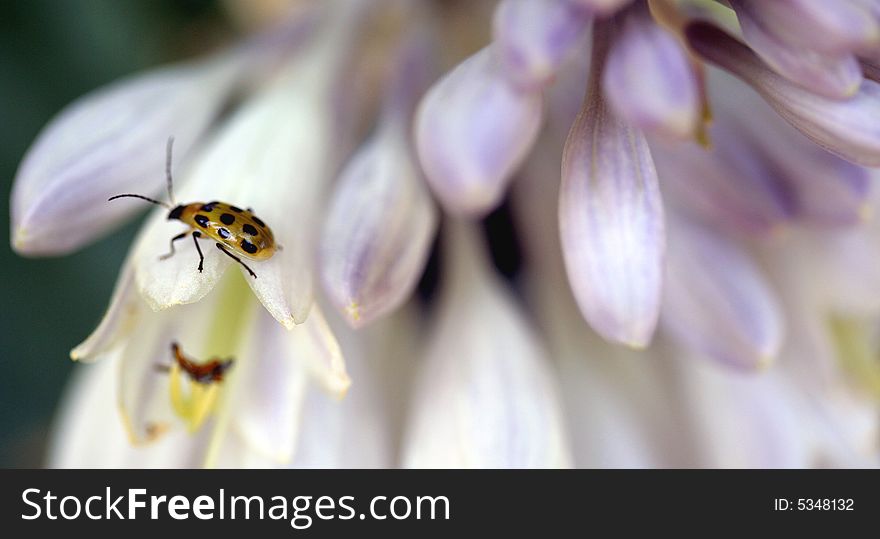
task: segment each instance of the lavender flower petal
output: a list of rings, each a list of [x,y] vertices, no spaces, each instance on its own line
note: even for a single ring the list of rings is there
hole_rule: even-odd
[[[502,71],[494,46],[489,46],[466,60],[436,83],[424,97],[418,109],[415,130],[418,154],[429,184],[447,210],[457,214],[482,215],[494,208],[499,202],[512,175],[529,152],[537,136],[542,118],[542,101],[540,92],[520,92],[510,84]]]
[[[416,284],[426,262],[437,223],[437,212],[411,154],[405,132],[399,129],[386,129],[362,147],[343,172],[330,204],[321,244],[321,274],[325,290],[336,307],[353,327],[361,327],[395,309],[409,296]]]
[[[880,42],[880,26],[868,10],[854,2],[841,1],[833,2],[825,2],[813,0],[730,0],[740,18],[746,17],[760,22],[767,31],[772,31],[775,38],[793,47],[824,52],[840,53],[877,46]]]
[[[623,25],[622,31],[616,37],[609,53],[602,81],[603,92],[609,104],[620,119],[648,133],[655,133],[675,138],[689,138],[697,126],[701,107],[696,78],[686,52],[671,34],[653,22],[646,5],[631,9]]]
[[[790,45],[779,40],[765,29],[761,21],[753,18],[750,11],[739,12],[739,19],[744,39],[757,54],[777,72],[811,92],[833,99],[843,99],[851,96],[857,92],[862,80],[861,68],[854,54],[850,52],[839,52],[825,53],[813,50],[797,45]]]
[[[588,11],[564,0],[503,0],[496,8],[493,20],[493,37],[505,69],[512,81],[522,88],[540,88],[549,84],[553,79],[559,67],[577,45],[583,40],[589,22]]]
[[[793,218],[793,211],[789,200],[762,157],[740,134],[729,129],[720,129],[724,123],[719,121],[713,127],[711,136],[715,142],[711,152],[695,144],[674,148],[655,145],[653,154],[659,174],[663,179],[666,199],[677,208],[732,232],[766,236],[774,233]]]
[[[647,346],[653,335],[660,307],[665,239],[663,210],[656,171],[646,142],[641,133],[614,116],[607,106],[599,90],[597,66],[601,65],[605,46],[597,26],[594,44],[593,78],[582,110],[570,131],[563,154],[559,213],[561,238],[568,277],[582,313],[593,328],[607,339],[637,347]]]
[[[166,68],[123,80],[89,94],[65,108],[42,132],[25,156],[18,172],[11,197],[12,245],[17,252],[28,255],[54,255],[68,253],[91,241],[134,212],[143,210],[143,205],[108,203],[107,198],[118,193],[135,192],[158,197],[164,192],[165,142],[169,136],[175,136],[178,160],[185,159],[189,150],[213,118],[228,93],[240,70],[239,56],[230,56],[211,60],[207,63]]]
[[[700,55],[732,72],[755,88],[779,114],[817,144],[848,160],[868,166],[880,165],[880,84],[870,80],[864,80],[856,94],[851,98],[841,101],[828,99],[807,91],[772,71],[758,59],[756,55],[742,44],[723,32],[707,24],[698,23],[688,27],[687,34],[691,45]]]
[[[763,368],[778,355],[782,342],[783,332],[782,312],[771,288],[747,255],[730,240],[696,223],[680,218],[670,220],[669,247],[661,324],[686,346],[697,352],[734,367],[745,369]]]
[[[634,0],[563,0],[582,6],[599,15],[608,16],[621,9]]]
[[[387,314],[402,304],[413,290],[423,270],[437,225],[437,210],[421,175],[410,139],[410,126],[414,105],[427,85],[431,55],[425,41],[415,36],[405,42],[398,57],[376,133],[360,148],[343,169],[329,204],[321,241],[320,272],[328,297],[352,327],[361,327]]]

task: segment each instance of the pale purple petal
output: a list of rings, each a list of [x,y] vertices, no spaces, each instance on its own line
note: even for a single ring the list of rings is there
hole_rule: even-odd
[[[493,37],[506,72],[514,83],[523,88],[540,88],[552,82],[561,64],[584,39],[589,21],[588,11],[564,0],[503,0],[496,8],[493,20]]]
[[[774,293],[759,270],[746,253],[729,239],[695,222],[679,218],[670,220],[666,278],[661,325],[683,344],[699,354],[704,354],[719,362],[742,369],[764,368],[774,359],[781,347],[783,335],[782,312]]]
[[[605,16],[609,15],[631,3],[633,0],[564,0],[582,6],[599,15]]]
[[[746,16],[761,23],[767,31],[772,31],[775,38],[793,47],[819,51],[840,53],[878,45],[880,41],[880,26],[868,10],[854,2],[842,1],[829,2],[821,0],[731,0],[732,4],[740,18]]]
[[[599,90],[598,73],[594,71],[593,80],[582,110],[570,131],[563,154],[559,213],[561,238],[568,276],[581,311],[591,326],[607,339],[637,347],[647,346],[652,337],[660,307],[665,241],[663,209],[656,172],[646,141],[641,133],[613,115]],[[599,35],[594,45],[594,64],[601,62],[604,54],[595,54],[602,46]]]
[[[615,37],[608,58],[602,81],[603,92],[609,104],[619,118],[648,133],[655,133],[675,138],[687,138],[693,135],[699,119],[701,106],[695,73],[685,51],[676,39],[667,31],[654,23],[646,6],[633,7],[626,17],[621,30]]]
[[[792,209],[786,194],[754,147],[739,133],[723,128],[723,122],[716,122],[710,132],[714,143],[711,151],[694,144],[672,148],[655,144],[653,153],[659,174],[663,179],[665,198],[677,208],[730,231],[766,236],[775,233],[792,218]]]
[[[328,209],[321,245],[321,274],[326,292],[336,307],[353,327],[361,327],[397,308],[412,292],[425,265],[437,224],[437,211],[420,175],[404,131],[385,129],[364,145],[343,170]]]
[[[768,105],[755,96],[747,102],[751,113],[747,119],[744,114],[737,119],[740,127],[740,136],[755,142],[789,202],[791,211],[794,217],[813,224],[828,226],[843,226],[855,224],[865,219],[868,212],[868,199],[871,181],[867,169],[843,159],[814,144],[772,112]]]
[[[446,209],[455,214],[482,215],[494,208],[499,202],[511,177],[531,149],[538,133],[542,118],[542,97],[540,92],[522,92],[512,86],[503,73],[494,46],[489,46],[466,60],[438,81],[424,97],[418,109],[415,128],[418,154],[429,184]]]
[[[777,72],[810,91],[832,99],[842,99],[853,96],[858,90],[862,80],[861,68],[854,54],[848,51],[826,53],[783,42],[778,39],[763,26],[763,21],[754,19],[749,11],[740,11],[739,16],[743,36],[746,42],[761,58]]]
[[[70,252],[95,239],[134,212],[143,210],[143,206],[106,201],[112,195],[130,192],[161,197],[164,191],[165,143],[170,136],[175,136],[178,162],[184,160],[227,96],[240,70],[239,56],[214,58],[207,63],[170,67],[125,79],[87,95],[67,107],[45,127],[25,156],[17,174],[11,197],[12,243],[17,252],[29,255],[52,255]]]
[[[337,182],[326,212],[321,241],[320,270],[325,289],[331,301],[352,327],[361,327],[393,311],[407,299],[416,285],[427,260],[438,219],[437,210],[421,174],[410,138],[413,107],[427,84],[431,54],[423,40],[415,38],[404,45],[386,92],[386,101],[375,132],[346,164]]]
[[[831,100],[805,90],[768,68],[744,45],[721,31],[706,24],[695,24],[688,28],[687,33],[691,45],[700,55],[732,72],[755,88],[779,114],[817,144],[848,160],[868,166],[880,165],[880,84],[868,79],[863,80],[858,92],[851,98],[844,100]]]

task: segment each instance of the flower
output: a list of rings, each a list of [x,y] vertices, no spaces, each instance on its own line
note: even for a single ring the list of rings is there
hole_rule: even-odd
[[[266,261],[248,261],[258,278],[225,272],[233,261],[217,252],[205,253],[203,271],[196,271],[191,244],[160,262],[179,226],[158,210],[148,219],[125,261],[108,313],[94,333],[71,353],[73,359],[103,361],[80,376],[64,407],[50,461],[52,465],[526,467],[806,467],[878,465],[880,375],[879,228],[868,218],[879,202],[872,189],[880,159],[880,94],[875,70],[880,56],[880,9],[868,0],[831,3],[688,0],[501,0],[491,11],[472,4],[386,0],[339,0],[299,12],[275,29],[208,60],[140,76],[74,104],[47,127],[23,161],[12,196],[13,245],[22,255],[66,253],[95,238],[135,208],[133,200],[101,205],[72,236],[59,235],[65,213],[142,185],[164,165],[151,149],[171,133],[182,141],[174,188],[181,200],[220,200],[254,209],[271,226],[282,249]],[[174,367],[169,374],[156,368],[174,341],[195,359],[233,358],[224,380],[204,387]],[[486,246],[497,258],[515,261],[521,270],[507,281],[493,268]],[[440,71],[444,45],[457,37],[466,50]],[[107,417],[112,394],[125,420]],[[103,453],[92,452],[93,439],[112,439]],[[58,196],[80,182],[76,196]],[[156,197],[161,182],[143,193]],[[156,103],[160,92],[175,98]]]

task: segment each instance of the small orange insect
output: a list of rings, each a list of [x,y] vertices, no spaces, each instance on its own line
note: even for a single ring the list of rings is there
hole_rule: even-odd
[[[183,355],[178,343],[174,342],[171,345],[172,352],[175,359],[180,368],[184,370],[195,383],[208,384],[215,382],[221,382],[226,372],[233,365],[233,359],[222,360],[214,358],[205,363],[197,363]],[[166,365],[157,365],[158,370],[169,371],[170,367]]]
[[[264,260],[270,258],[281,247],[275,244],[273,231],[249,209],[244,210],[233,205],[217,201],[205,203],[197,202],[178,206],[174,201],[171,169],[173,137],[168,140],[166,151],[166,170],[167,188],[170,204],[164,203],[139,194],[121,194],[110,197],[108,201],[124,197],[134,197],[169,209],[168,220],[178,220],[188,225],[190,229],[172,238],[170,242],[171,252],[161,256],[159,260],[164,260],[172,256],[175,252],[174,242],[191,234],[200,257],[198,271],[202,273],[204,257],[198,241],[203,235],[216,241],[216,247],[241,265],[256,279],[257,275],[234,253],[253,260]]]

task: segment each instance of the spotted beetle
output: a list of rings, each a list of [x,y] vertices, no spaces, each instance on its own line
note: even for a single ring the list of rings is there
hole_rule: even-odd
[[[209,384],[215,382],[222,382],[224,375],[234,363],[232,359],[224,360],[214,359],[202,364],[197,363],[187,358],[182,352],[177,342],[173,342],[171,345],[172,352],[175,360],[181,369],[187,373],[193,382],[204,384]],[[163,371],[170,371],[170,366],[159,364],[156,369]]]
[[[204,236],[215,241],[218,249],[244,267],[253,278],[258,276],[236,254],[252,260],[265,260],[273,256],[280,246],[276,245],[272,230],[254,214],[252,209],[242,209],[233,205],[217,201],[205,203],[197,202],[178,206],[174,201],[172,186],[173,182],[171,171],[173,136],[167,141],[166,154],[166,175],[168,196],[171,204],[158,201],[142,195],[126,193],[110,197],[108,201],[126,197],[138,198],[169,209],[168,220],[177,220],[189,225],[190,229],[170,239],[170,252],[161,256],[159,260],[165,260],[175,254],[174,242],[189,235],[193,237],[196,248],[200,257],[198,271],[202,273],[204,257],[198,240]]]

